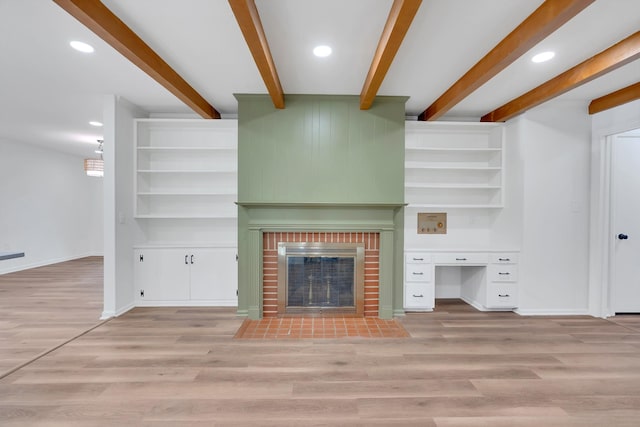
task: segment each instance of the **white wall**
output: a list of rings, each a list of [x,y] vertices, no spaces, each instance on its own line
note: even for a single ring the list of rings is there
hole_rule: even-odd
[[[83,169],[83,158],[23,143],[0,140],[0,251],[16,251],[25,252],[25,257],[0,261],[0,274],[21,270],[87,256],[103,254],[103,221],[102,202],[103,184],[101,178],[87,177]]]
[[[489,225],[490,231],[490,248],[496,250],[518,250],[522,247],[523,195],[523,175],[524,175],[522,146],[516,142],[521,140],[523,135],[523,126],[521,126],[521,116],[515,119],[505,123],[505,141],[503,147],[505,154],[505,163],[503,167],[505,171],[504,194],[504,208],[491,211],[492,220]]]
[[[588,313],[589,221],[589,194],[591,127],[591,120],[586,111],[586,105],[563,101],[552,101],[526,113],[517,120],[517,140],[513,141],[521,153],[520,166],[523,174],[522,183],[523,210],[520,273],[520,312],[524,314],[571,314]]]
[[[105,96],[103,120],[104,124],[104,154],[105,164],[104,211],[105,255],[104,268],[104,305],[102,317],[107,318],[121,314],[134,306],[133,248],[135,242],[140,240],[141,230],[133,219],[133,184],[134,133],[133,118],[146,117],[146,113],[124,99],[116,96]]]

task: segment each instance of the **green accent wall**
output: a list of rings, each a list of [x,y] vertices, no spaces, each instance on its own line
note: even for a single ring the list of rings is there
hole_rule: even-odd
[[[276,110],[269,95],[238,95],[238,235],[238,314],[254,319],[262,317],[262,232],[270,231],[372,231],[381,233],[379,316],[384,319],[403,314],[404,149],[405,97],[378,97],[370,110],[359,110],[359,96],[309,95],[289,95],[285,97],[286,109]]]
[[[351,203],[404,203],[404,143],[405,97],[378,97],[370,110],[359,110],[359,96],[288,95],[285,99],[286,109],[275,109],[269,95],[236,95],[238,102],[238,167],[238,196],[240,202]]]

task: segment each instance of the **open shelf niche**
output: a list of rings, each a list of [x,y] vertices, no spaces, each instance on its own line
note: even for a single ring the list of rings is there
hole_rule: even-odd
[[[405,200],[410,208],[426,208],[433,209],[456,208],[502,208],[504,201],[503,193],[504,177],[504,130],[501,124],[488,123],[446,122],[406,122],[405,155]]]

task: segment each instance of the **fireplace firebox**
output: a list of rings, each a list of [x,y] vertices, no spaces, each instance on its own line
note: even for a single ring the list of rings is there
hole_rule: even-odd
[[[364,316],[364,244],[358,243],[283,242],[278,242],[278,312],[286,314],[351,314],[357,316]]]

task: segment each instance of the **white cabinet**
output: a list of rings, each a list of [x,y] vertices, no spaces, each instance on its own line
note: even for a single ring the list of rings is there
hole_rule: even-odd
[[[405,200],[410,207],[421,208],[503,208],[504,164],[503,140],[504,128],[502,124],[484,123],[406,122],[405,135]]]
[[[405,309],[413,311],[433,311],[434,303],[433,265],[431,263],[431,255],[427,253],[415,252],[405,253],[405,274],[404,305]]]
[[[433,262],[442,265],[485,265],[488,263],[489,257],[487,253],[468,252],[455,252],[453,253],[439,253],[433,254]]]
[[[237,191],[237,122],[233,120],[137,119],[136,124],[135,164],[135,218],[234,218],[238,215],[235,204]]]
[[[486,302],[485,307],[488,309],[503,309],[508,308],[512,309],[517,307],[517,288],[515,284],[490,283],[487,285]]]
[[[433,293],[433,285],[425,283],[406,283],[405,288],[405,309],[409,310],[424,311],[428,311],[433,309],[434,294]]]
[[[205,300],[217,302],[221,305],[224,303],[233,302],[236,306],[237,298],[236,294],[237,286],[237,279],[236,248],[221,248],[217,249],[200,250],[193,255],[193,264],[191,265],[190,280],[190,299],[196,301],[201,301]]]
[[[232,306],[237,305],[237,277],[236,248],[139,248],[134,251],[134,274],[138,305],[144,306],[167,305],[209,305]]]
[[[435,269],[439,267],[460,268],[460,295],[463,300],[480,310],[511,310],[518,307],[518,266],[519,256],[518,252],[477,251],[458,251],[441,252],[413,251],[405,253],[405,273],[404,306],[407,311],[431,311],[435,306],[435,296],[436,278]]]
[[[135,127],[134,168],[134,214],[138,233],[134,247],[135,257],[134,264],[135,276],[136,304],[143,306],[191,305],[212,306],[237,306],[237,266],[235,258],[237,247],[237,120],[165,119],[139,119],[134,121]]]
[[[511,252],[509,253],[496,253],[491,256],[491,263],[488,267],[486,299],[482,304],[489,309],[512,309],[518,307],[518,254]]]
[[[134,250],[135,261],[134,274],[136,291],[140,301],[187,301],[189,297],[189,271],[188,256],[185,250],[179,249],[166,249],[162,250]]]

